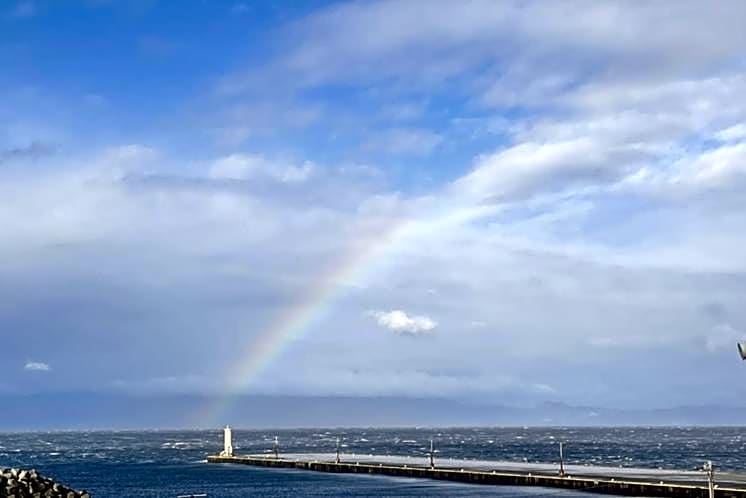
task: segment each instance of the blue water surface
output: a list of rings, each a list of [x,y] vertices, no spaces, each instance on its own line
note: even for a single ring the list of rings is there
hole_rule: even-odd
[[[327,474],[290,470],[204,463],[206,455],[220,452],[223,432],[216,431],[178,431],[52,432],[0,434],[0,466],[33,468],[67,485],[91,492],[94,497],[174,497],[180,494],[207,493],[210,498],[269,496],[286,497],[449,496],[545,497],[571,498],[593,496],[587,493],[538,488],[495,487],[381,476]],[[712,459],[721,470],[741,470],[746,468],[746,428],[530,428],[376,429],[238,430],[234,430],[234,445],[238,453],[270,453],[274,436],[279,437],[281,452],[333,452],[337,438],[341,438],[343,453],[408,455],[425,460],[430,438],[434,438],[439,458],[470,459],[492,459],[537,462],[555,462],[559,440],[566,443],[567,460],[571,463],[653,468],[692,469],[700,467],[705,459]]]

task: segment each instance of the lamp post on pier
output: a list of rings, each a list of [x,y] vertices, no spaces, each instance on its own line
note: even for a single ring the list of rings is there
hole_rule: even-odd
[[[709,498],[714,498],[715,494],[714,471],[714,467],[711,461],[707,460],[703,466],[703,470],[706,474],[708,483],[708,494]]]

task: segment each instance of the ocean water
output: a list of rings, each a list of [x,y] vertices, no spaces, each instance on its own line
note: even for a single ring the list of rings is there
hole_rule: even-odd
[[[222,430],[209,431],[151,431],[0,433],[0,466],[33,468],[77,489],[86,489],[96,497],[175,497],[180,494],[207,493],[210,498],[267,496],[288,497],[441,496],[445,497],[492,496],[507,498],[555,496],[559,498],[588,497],[592,494],[541,488],[494,487],[381,476],[344,475],[204,463],[206,455],[219,452],[222,446]],[[343,454],[407,455],[425,461],[430,438],[434,438],[439,458],[551,462],[556,460],[558,441],[565,442],[567,463],[689,470],[701,467],[704,460],[710,459],[722,470],[746,470],[746,428],[685,428],[559,428],[331,429],[234,431],[234,446],[237,453],[270,453],[275,435],[279,438],[281,452],[334,452],[337,437],[341,438]]]

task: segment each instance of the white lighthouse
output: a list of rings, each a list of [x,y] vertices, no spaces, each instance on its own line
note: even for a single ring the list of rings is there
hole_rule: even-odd
[[[232,431],[229,425],[224,428],[224,449],[221,453],[221,456],[233,456],[232,437]]]

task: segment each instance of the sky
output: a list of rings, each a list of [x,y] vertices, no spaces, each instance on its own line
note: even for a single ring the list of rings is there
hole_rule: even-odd
[[[195,413],[195,420],[212,421],[241,394],[259,395],[441,398],[510,405],[552,402],[630,409],[710,404],[744,404],[746,374],[735,344],[746,337],[746,6],[740,1],[429,1],[282,2],[114,0],[1,0],[0,5],[0,338],[3,360],[0,395],[85,392],[128,395],[206,394],[222,400]]]

